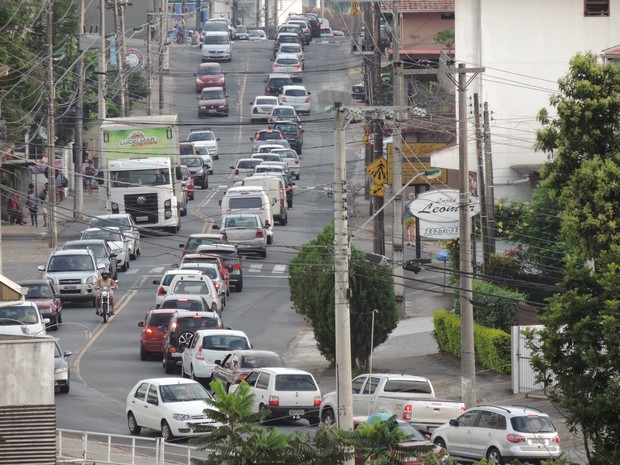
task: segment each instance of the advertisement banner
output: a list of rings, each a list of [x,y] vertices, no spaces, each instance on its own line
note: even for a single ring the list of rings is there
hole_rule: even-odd
[[[460,212],[460,195],[458,190],[450,189],[443,189],[425,192],[421,194],[409,204],[409,209],[412,215],[421,220],[433,223],[458,223]],[[468,195],[468,210],[470,218],[476,215],[480,212],[480,205],[479,200],[476,196]]]
[[[460,229],[458,221],[454,222],[432,222],[421,220],[419,220],[419,229],[420,237],[435,239],[439,240],[440,239],[445,240],[459,238]]]
[[[169,128],[165,127],[158,128],[123,129],[106,131],[106,136],[104,144],[105,157],[107,161],[119,159],[125,159],[135,157],[173,156],[179,150],[174,144],[175,141]]]

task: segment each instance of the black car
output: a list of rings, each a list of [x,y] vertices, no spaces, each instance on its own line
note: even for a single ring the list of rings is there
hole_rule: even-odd
[[[291,148],[295,150],[298,154],[302,154],[303,138],[303,133],[304,131],[301,124],[295,122],[289,121],[281,121],[283,122],[276,121],[272,126],[272,130],[279,130],[287,141],[288,141]]]
[[[281,94],[284,86],[292,85],[294,84],[291,75],[287,74],[270,74],[266,83],[265,91],[265,95],[273,95],[277,96]]]
[[[197,155],[187,155],[185,156],[181,156],[181,164],[186,166],[189,170],[195,186],[199,186],[203,189],[207,189],[209,184],[208,183],[208,168],[204,164],[202,157]]]

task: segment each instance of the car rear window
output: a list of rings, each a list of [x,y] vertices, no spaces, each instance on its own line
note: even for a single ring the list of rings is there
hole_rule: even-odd
[[[299,63],[300,62],[296,59],[292,58],[281,58],[277,60],[276,63],[284,65],[295,65]]]
[[[201,75],[217,75],[222,74],[221,69],[217,66],[202,66],[198,68],[198,74]]]
[[[237,168],[242,169],[252,169],[254,168],[261,163],[261,160],[249,160],[245,161],[241,161],[237,163]]]
[[[302,89],[288,89],[285,91],[285,95],[288,96],[306,96],[307,94],[306,90]]]
[[[285,85],[290,85],[292,84],[292,80],[288,78],[274,78],[269,81],[269,85],[272,86],[277,86],[281,87]]]
[[[280,357],[276,356],[261,356],[247,355],[242,357],[241,363],[240,365],[245,368],[277,367],[285,367],[286,365]]]
[[[194,331],[202,329],[217,329],[219,326],[219,320],[215,317],[210,317],[202,316],[198,317],[194,316],[195,317],[185,317],[177,319],[179,331]]]
[[[190,300],[177,300],[172,299],[168,300],[164,300],[160,306],[160,308],[171,309],[178,309],[194,311],[204,311],[203,305],[200,301]]]
[[[209,295],[209,288],[205,282],[201,281],[180,281],[175,284],[172,294],[194,294]]]
[[[546,416],[535,416],[529,415],[527,416],[522,416],[514,417],[510,419],[512,426],[515,431],[526,433],[551,433],[556,431],[556,430],[550,418]]]
[[[229,208],[234,209],[263,208],[263,202],[261,197],[240,197],[236,198],[231,198],[229,202]]]
[[[430,384],[426,381],[408,380],[388,380],[385,385],[384,390],[385,392],[398,393],[412,393],[431,394],[432,392]]]
[[[281,374],[276,376],[275,387],[275,391],[315,391],[318,389],[313,379],[310,375],[298,374]]]
[[[246,350],[251,348],[244,337],[233,335],[221,335],[215,336],[204,336],[202,343],[202,349],[213,350],[227,351],[236,350]]]
[[[168,326],[169,323],[172,316],[172,313],[155,313],[153,314],[152,314],[148,322],[149,327],[150,326],[156,327],[163,326]]]

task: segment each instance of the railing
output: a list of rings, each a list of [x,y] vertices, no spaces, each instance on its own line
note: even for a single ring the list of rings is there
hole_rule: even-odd
[[[154,438],[117,435],[61,429],[57,429],[56,435],[57,443],[57,464],[62,465],[66,464],[93,465],[173,465],[182,464],[191,465],[191,458],[205,458],[205,453],[185,444],[178,444],[167,442],[160,438]]]

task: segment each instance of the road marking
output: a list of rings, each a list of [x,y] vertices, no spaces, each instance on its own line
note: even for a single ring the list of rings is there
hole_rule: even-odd
[[[155,273],[160,274],[167,270],[167,268],[165,267],[155,267],[157,268],[153,268],[148,272],[151,273]]]
[[[140,268],[138,268],[133,267],[128,270],[124,272],[124,275],[130,275],[138,273],[139,269]]]
[[[249,267],[248,272],[254,273],[261,272],[262,268],[263,268],[263,264],[250,264]]]
[[[272,271],[272,273],[284,273],[286,269],[286,265],[275,265]]]

